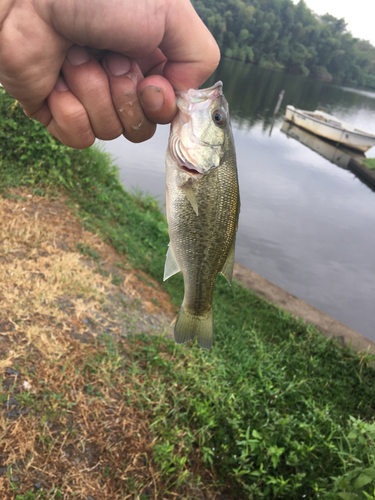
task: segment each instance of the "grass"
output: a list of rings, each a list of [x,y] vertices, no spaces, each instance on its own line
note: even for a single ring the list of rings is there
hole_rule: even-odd
[[[324,337],[312,327],[278,309],[236,283],[231,288],[219,276],[214,296],[215,338],[213,350],[206,352],[194,345],[178,346],[166,335],[148,335],[152,331],[166,331],[183,297],[182,277],[176,275],[162,286],[160,282],[168,239],[166,220],[153,199],[129,194],[121,186],[108,155],[95,148],[83,152],[71,151],[51,139],[40,126],[26,120],[17,106],[4,93],[0,125],[2,213],[2,282],[7,284],[0,292],[3,307],[0,322],[5,333],[0,363],[3,373],[4,401],[17,400],[12,419],[5,404],[0,427],[0,456],[8,471],[0,484],[10,498],[94,498],[100,490],[100,498],[216,498],[287,499],[316,498],[354,500],[375,498],[375,427],[373,420],[375,403],[373,359],[364,353],[356,354]],[[152,312],[165,311],[165,319],[156,330],[142,321]],[[5,369],[10,367],[20,375],[9,374]]]
[[[365,159],[365,166],[370,169],[375,170],[375,158],[369,158]]]

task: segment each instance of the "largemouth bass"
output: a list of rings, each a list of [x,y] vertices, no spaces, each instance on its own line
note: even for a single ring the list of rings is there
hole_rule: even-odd
[[[234,261],[235,241],[240,205],[235,150],[229,115],[228,104],[222,92],[222,83],[220,82],[207,89],[176,92],[178,112],[171,125],[171,131],[166,156],[167,216],[170,239],[164,271],[164,281],[181,270],[183,276],[185,289],[183,302],[175,325],[174,334],[177,343],[185,343],[197,337],[198,343],[203,348],[210,349],[213,342],[213,323],[212,300],[215,282],[220,271],[231,284]]]

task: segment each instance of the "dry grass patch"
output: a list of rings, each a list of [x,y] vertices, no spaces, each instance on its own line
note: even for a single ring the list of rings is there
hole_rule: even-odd
[[[51,200],[16,191],[11,199],[0,198],[0,281],[2,285],[0,291],[1,310],[0,323],[0,333],[22,334],[23,341],[41,343],[47,334],[53,337],[54,333],[63,331],[78,338],[90,338],[103,331],[116,335],[127,334],[135,325],[143,322],[143,329],[153,331],[155,326],[164,328],[173,318],[174,309],[166,293],[162,291],[157,283],[140,272],[129,268],[124,258],[120,256],[97,236],[83,229],[80,223],[67,208],[63,199]],[[2,352],[2,366],[7,366],[5,354],[11,354],[11,360],[18,354]],[[61,349],[56,342],[54,349]]]
[[[130,268],[125,259],[95,235],[84,230],[79,221],[68,209],[63,198],[53,200],[31,195],[27,191],[13,190],[7,199],[0,198],[0,370],[3,393],[0,397],[0,490],[4,499],[69,498],[86,499],[106,499],[177,498],[215,498],[213,493],[181,484],[167,485],[153,462],[152,441],[147,412],[135,404],[141,376],[132,360],[133,340],[129,345],[126,336],[136,332],[169,334],[175,311],[166,294],[157,283],[143,273]],[[112,353],[110,345],[96,340],[103,333],[116,345],[121,346],[121,355]]]
[[[89,373],[90,367],[87,362],[91,345],[86,346],[77,341],[71,341],[66,347],[66,354],[53,358],[31,352],[27,358],[22,358],[22,373],[6,377],[5,381],[11,380],[12,396],[5,401],[0,423],[2,436],[0,448],[3,465],[8,466],[8,474],[0,478],[0,490],[6,492],[6,498],[15,498],[12,489],[16,487],[18,494],[42,489],[48,494],[47,498],[74,498],[85,499],[89,497],[106,499],[135,498],[143,491],[155,491],[154,473],[150,461],[151,450],[150,445],[151,439],[146,415],[124,402],[123,392],[111,394],[105,380],[99,380],[103,374]],[[131,390],[131,382],[120,381],[119,391]]]

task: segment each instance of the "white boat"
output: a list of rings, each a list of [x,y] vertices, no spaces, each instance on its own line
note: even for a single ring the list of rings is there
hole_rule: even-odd
[[[344,122],[337,118],[322,111],[308,111],[297,109],[289,104],[286,108],[285,119],[317,135],[335,142],[341,143],[348,147],[364,152],[375,145],[375,135],[365,131],[356,128],[356,127]]]

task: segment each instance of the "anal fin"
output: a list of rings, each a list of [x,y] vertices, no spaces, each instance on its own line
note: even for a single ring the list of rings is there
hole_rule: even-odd
[[[234,264],[235,248],[235,240],[234,240],[231,247],[226,260],[221,271],[221,272],[224,276],[230,285],[231,285]]]

